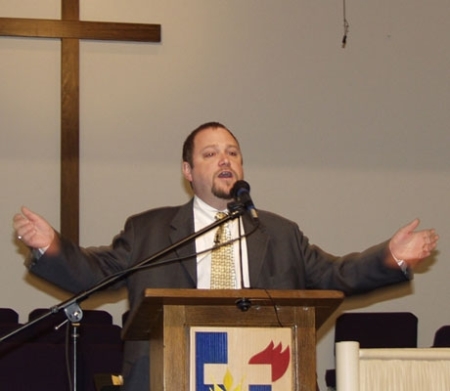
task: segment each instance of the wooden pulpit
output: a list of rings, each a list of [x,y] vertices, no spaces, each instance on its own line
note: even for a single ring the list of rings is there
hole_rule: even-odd
[[[276,384],[279,377],[287,377],[290,385],[283,391],[316,391],[316,331],[343,301],[343,294],[337,291],[309,290],[218,290],[183,289],[147,289],[141,303],[129,317],[123,331],[123,338],[129,340],[150,340],[150,390],[155,391],[188,391],[225,389],[229,391],[236,389],[249,390],[277,389]],[[231,337],[225,352],[215,352],[215,347],[207,348],[209,359],[201,361],[201,356],[206,349],[197,347],[198,340],[192,334],[207,336],[209,341],[222,341],[219,337],[240,331],[248,334],[240,341],[231,343]],[[250,350],[252,359],[233,369],[227,367],[229,362],[247,355]],[[208,380],[207,373],[217,367],[228,369],[225,377],[210,375],[215,380]],[[271,333],[281,332],[288,336],[282,344],[278,344],[279,337],[260,336],[259,331]],[[261,375],[234,375],[247,367],[251,370],[257,368],[262,370]],[[221,356],[227,357],[221,365],[206,363]],[[266,348],[252,347],[253,343],[266,345],[266,340],[271,340],[271,345]],[[247,353],[236,353],[238,348],[245,348]],[[246,383],[267,385],[241,386]],[[282,356],[288,364],[282,368]]]

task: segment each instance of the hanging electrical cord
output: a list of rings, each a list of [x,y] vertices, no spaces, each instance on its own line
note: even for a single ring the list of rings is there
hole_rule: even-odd
[[[349,24],[346,17],[346,0],[343,0],[343,17],[344,31],[344,35],[342,41],[342,48],[345,48],[347,43],[347,38],[349,30]]]

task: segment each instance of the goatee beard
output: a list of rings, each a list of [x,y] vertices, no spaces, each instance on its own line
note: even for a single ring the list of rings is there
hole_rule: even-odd
[[[212,191],[212,194],[218,198],[226,200],[230,200],[232,198],[229,191],[226,191],[222,189],[217,187],[213,184],[211,191]]]

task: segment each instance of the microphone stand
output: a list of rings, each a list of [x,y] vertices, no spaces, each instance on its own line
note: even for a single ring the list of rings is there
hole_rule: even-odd
[[[73,378],[74,387],[73,391],[76,391],[76,352],[77,328],[82,318],[83,314],[81,309],[78,303],[87,299],[90,295],[103,289],[111,285],[119,280],[140,269],[144,266],[149,265],[160,257],[165,255],[224,223],[240,216],[244,214],[245,208],[242,203],[234,202],[230,202],[227,206],[230,213],[222,219],[215,221],[201,230],[193,233],[153,255],[139,262],[126,270],[122,273],[108,277],[92,287],[84,291],[79,293],[65,301],[52,307],[46,312],[40,316],[26,323],[14,330],[0,337],[0,343],[52,315],[57,313],[62,310],[66,313],[67,321],[70,321],[74,327],[73,337],[74,341],[74,361],[73,365],[74,371],[74,380]],[[242,299],[247,303],[246,299]]]

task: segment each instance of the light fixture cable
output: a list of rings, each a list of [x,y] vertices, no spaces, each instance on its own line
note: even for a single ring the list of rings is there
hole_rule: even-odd
[[[346,0],[343,0],[343,19],[344,31],[344,35],[342,41],[342,48],[345,48],[347,43],[347,38],[349,30],[349,24],[347,20],[346,13]]]

